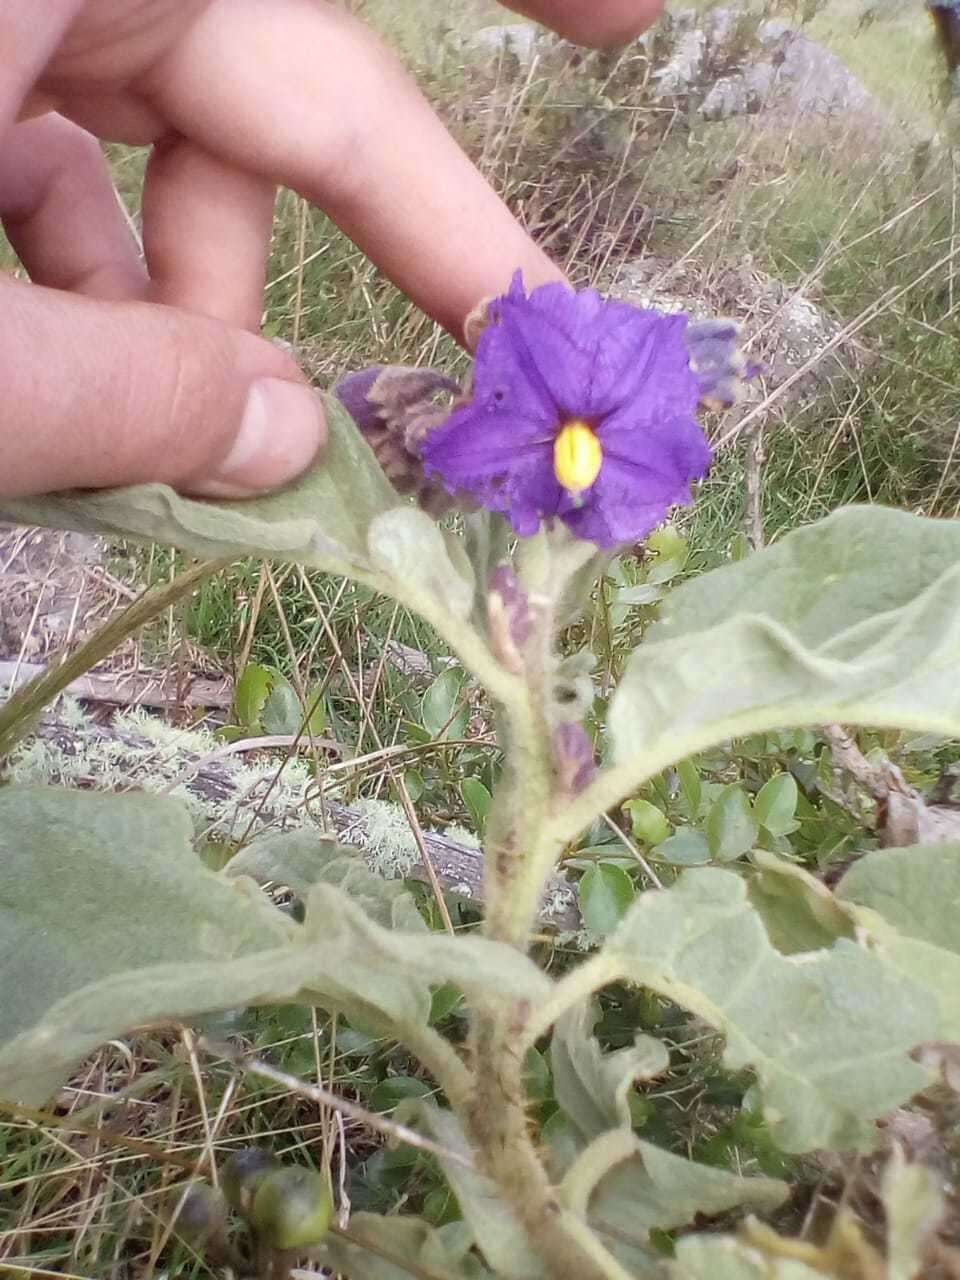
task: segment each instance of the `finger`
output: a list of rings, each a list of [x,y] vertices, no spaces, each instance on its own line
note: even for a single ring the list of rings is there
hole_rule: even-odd
[[[135,241],[119,204],[98,142],[89,134],[53,113],[12,127],[0,147],[0,218],[14,249],[31,278],[37,283],[106,299],[134,298],[143,295],[148,281]]]
[[[271,183],[234,167],[187,139],[179,138],[156,147],[149,164],[143,191],[143,236],[153,298],[255,331],[259,330],[276,191]]]
[[[575,43],[601,47],[623,43],[634,38],[661,17],[665,6],[665,0],[592,0],[591,4],[585,5],[582,0],[499,0],[504,6],[533,19],[554,30]]]
[[[148,303],[116,303],[76,297],[0,276],[0,438],[5,439],[0,466],[0,496],[19,496],[67,488],[89,488],[161,480],[188,492],[238,497],[273,488],[300,473],[312,461],[326,434],[319,400],[287,357],[269,342],[206,318]]]
[[[21,105],[80,8],[84,0],[43,0],[42,4],[26,3],[21,0],[0,0],[0,140],[17,118]]]
[[[292,187],[324,209],[403,291],[458,336],[466,317],[481,299],[502,291],[518,268],[531,286],[563,275],[531,240],[451,138],[392,55],[365,28],[336,7],[307,0],[215,0],[169,54],[150,72],[143,89],[181,132],[238,166]]]

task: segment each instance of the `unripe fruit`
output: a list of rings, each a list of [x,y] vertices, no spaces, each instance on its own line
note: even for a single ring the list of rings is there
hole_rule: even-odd
[[[205,1245],[209,1240],[222,1234],[226,1219],[226,1205],[222,1193],[205,1182],[199,1181],[192,1184],[185,1193],[178,1192],[174,1202],[175,1221],[173,1225],[174,1232],[183,1240],[199,1248]]]
[[[327,1181],[315,1171],[301,1166],[289,1166],[272,1171],[260,1182],[254,1198],[252,1221],[264,1241],[275,1249],[287,1251],[300,1249],[319,1243],[326,1234],[332,1220],[334,1207]]]
[[[239,1150],[232,1154],[223,1167],[221,1178],[224,1193],[231,1208],[245,1215],[250,1214],[257,1189],[264,1178],[271,1172],[281,1168],[279,1160],[268,1151],[254,1147]]]

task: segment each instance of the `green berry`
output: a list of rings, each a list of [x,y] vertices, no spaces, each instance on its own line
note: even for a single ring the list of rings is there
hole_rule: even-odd
[[[333,1216],[333,1203],[327,1182],[317,1171],[300,1166],[290,1166],[274,1170],[260,1182],[253,1201],[252,1222],[266,1243],[277,1250],[295,1250],[319,1243],[326,1234]]]
[[[192,1184],[185,1193],[178,1191],[173,1202],[173,1210],[176,1215],[174,1230],[180,1238],[200,1248],[212,1237],[222,1233],[226,1218],[226,1205],[222,1193],[205,1182],[199,1181]]]
[[[257,1189],[265,1176],[281,1167],[279,1160],[269,1152],[259,1148],[252,1147],[239,1150],[232,1154],[223,1167],[221,1181],[228,1204],[237,1212],[249,1215]]]

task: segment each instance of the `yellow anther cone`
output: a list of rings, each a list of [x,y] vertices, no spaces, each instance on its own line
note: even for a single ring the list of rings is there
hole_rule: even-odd
[[[575,420],[566,424],[557,435],[554,447],[554,464],[555,474],[560,484],[571,493],[578,494],[589,488],[597,478],[602,464],[602,447],[595,433],[586,422]]]

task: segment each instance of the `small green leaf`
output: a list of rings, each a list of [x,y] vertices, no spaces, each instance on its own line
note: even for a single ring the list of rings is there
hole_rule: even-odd
[[[264,666],[254,663],[248,663],[237,682],[234,695],[234,707],[238,723],[248,730],[256,727],[260,724],[262,711],[270,693],[274,678],[273,673]]]
[[[404,772],[404,781],[409,798],[412,804],[416,804],[423,794],[425,788],[425,784],[423,776],[418,770],[410,769]]]
[[[291,684],[281,676],[275,674],[273,678],[273,686],[262,708],[261,721],[267,734],[288,735],[295,735],[300,732],[303,725],[304,712],[299,699]]]
[[[464,672],[458,667],[449,667],[438,675],[424,693],[421,704],[421,719],[424,728],[431,738],[456,738],[463,735],[469,710],[465,708],[457,711],[464,683]]]
[[[584,923],[593,933],[604,936],[610,933],[616,926],[633,900],[636,892],[634,884],[630,877],[623,869],[608,862],[590,865],[578,884],[578,899]]]
[[[671,828],[663,812],[649,801],[637,798],[626,802],[623,807],[629,813],[632,824],[632,835],[641,843],[652,846],[661,844],[670,836]]]
[[[682,571],[688,558],[689,548],[687,541],[673,526],[667,525],[651,534],[647,540],[647,549],[656,552],[657,556],[647,573],[648,580],[652,583],[666,583]]]
[[[306,699],[306,709],[309,713],[305,728],[307,735],[318,739],[325,733],[327,726],[327,710],[320,686],[309,693]]]
[[[413,1098],[418,1099],[430,1096],[436,1091],[427,1082],[416,1077],[401,1075],[388,1077],[377,1084],[371,1093],[369,1099],[370,1108],[374,1111],[391,1111],[403,1101]]]
[[[694,822],[699,815],[702,798],[702,785],[699,772],[695,764],[690,760],[682,760],[677,764],[676,769],[682,795],[686,804],[688,816]]]
[[[434,1025],[444,1020],[456,1011],[463,1003],[463,992],[450,982],[439,986],[433,991],[430,1014],[430,1024]]]
[[[486,821],[492,801],[491,795],[487,788],[478,778],[465,778],[461,784],[461,795],[470,814],[474,830],[479,834],[483,833]]]
[[[772,836],[787,836],[801,825],[796,821],[795,815],[798,798],[798,788],[794,777],[790,773],[781,772],[770,778],[759,791],[754,802],[753,813],[757,822]]]
[[[702,833],[691,828],[681,827],[652,851],[659,858],[674,865],[685,866],[695,866],[706,865],[711,859],[709,843]]]
[[[758,825],[752,813],[750,801],[742,787],[737,784],[726,786],[711,807],[706,824],[706,833],[712,858],[723,862],[736,860],[752,848],[758,835]]]
[[[552,1095],[552,1084],[550,1068],[544,1055],[538,1051],[535,1047],[531,1046],[527,1051],[524,1062],[524,1083],[528,1098],[532,1103],[539,1104],[549,1100]]]

